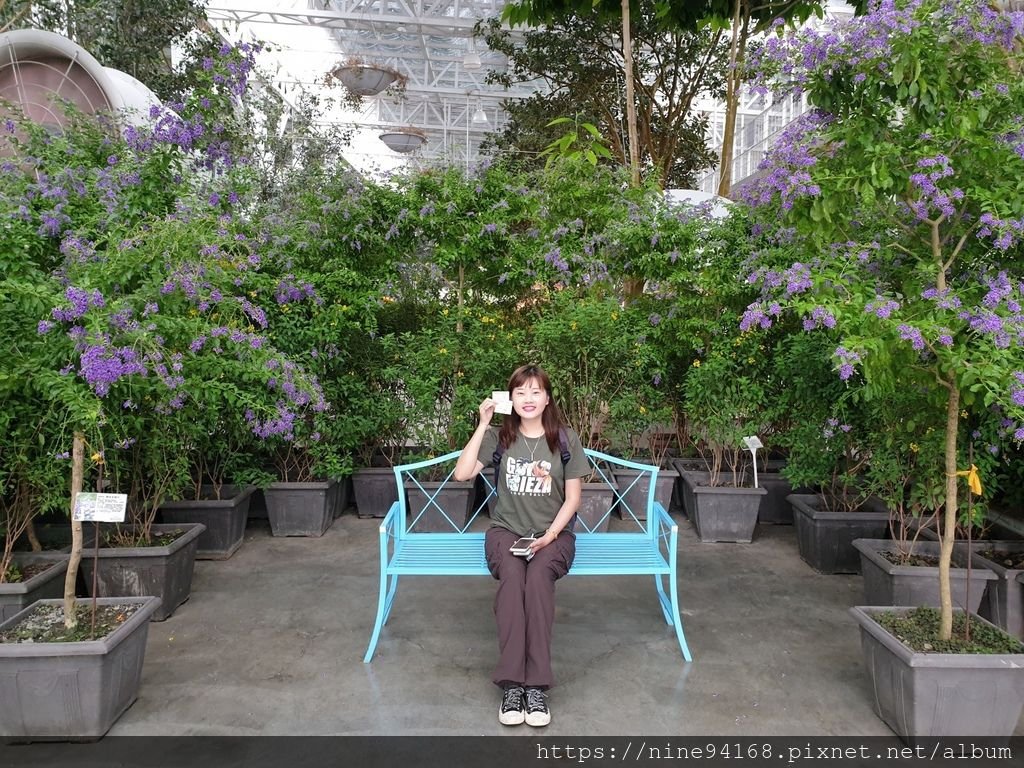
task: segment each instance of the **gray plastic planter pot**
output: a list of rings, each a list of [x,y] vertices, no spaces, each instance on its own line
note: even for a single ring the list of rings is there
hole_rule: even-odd
[[[891,635],[874,620],[873,616],[885,611],[906,611],[911,607],[862,607],[851,607],[850,612],[860,626],[863,655],[873,691],[874,708],[879,717],[897,734],[910,744],[917,738],[956,736],[987,737],[1008,737],[1015,731],[1024,705],[1024,653],[999,655],[977,654],[939,654],[917,653]]]
[[[0,736],[17,741],[83,741],[101,738],[137,698],[140,683],[150,619],[161,602],[157,597],[129,598],[99,598],[99,605],[141,604],[141,608],[113,633],[100,640],[63,643],[0,643]],[[0,629],[12,628],[33,609],[27,608],[1,624]],[[87,614],[91,600],[78,600],[80,617]],[[44,600],[43,604],[62,604],[62,600]]]
[[[880,553],[895,550],[896,542],[882,539],[857,539],[852,543],[861,555],[865,602],[877,606],[891,605],[908,606],[939,606],[939,570],[937,566],[897,566]],[[968,569],[963,567],[951,567],[950,573],[953,607],[966,608],[972,613],[977,613],[988,581],[996,579],[996,575],[986,568],[972,568],[968,577]],[[914,546],[914,553],[937,557],[940,549],[939,542],[919,541]],[[953,566],[965,561],[965,548],[961,545],[956,545],[953,555]]]
[[[338,481],[336,489],[336,500],[333,515],[336,520],[339,517],[348,509],[352,502],[352,486],[351,477],[345,477]]]
[[[358,516],[362,518],[382,518],[386,515],[392,504],[398,500],[397,484],[393,468],[367,467],[358,469],[352,475],[353,492]]]
[[[166,546],[124,548],[118,547],[100,548],[98,552],[97,597],[136,597],[155,596],[161,598],[161,604],[151,617],[156,621],[162,621],[172,615],[177,607],[189,599],[199,537],[206,528],[201,523],[174,525],[158,524],[151,527],[155,535],[181,530],[185,533]],[[93,550],[90,543],[83,547],[81,567],[87,587],[91,594],[93,585]]]
[[[988,583],[987,588],[986,599],[979,608],[980,615],[1015,636],[1024,639],[1024,585],[1020,578],[1024,573],[1024,569],[1009,568],[999,562],[982,556],[979,552],[992,550],[996,553],[1020,556],[1024,551],[1024,541],[990,541],[972,543],[972,564],[978,567],[985,568],[996,574],[996,579]]]
[[[235,486],[223,486],[221,499],[178,500],[165,502],[160,508],[161,520],[167,524],[202,523],[206,528],[199,538],[196,559],[226,559],[232,556],[243,543],[249,508],[256,487],[249,486],[239,489]]]
[[[586,482],[582,484],[581,498],[574,529],[576,533],[595,532],[607,532],[610,526],[611,511],[615,502],[616,488],[602,480],[595,482]]]
[[[0,583],[0,623],[6,620],[38,600],[63,597],[64,579],[67,570],[69,555],[52,553],[14,553],[13,561],[20,566],[43,564],[49,564],[48,568],[23,581],[14,583]]]
[[[701,541],[707,543],[721,542],[742,543],[751,543],[757,523],[760,505],[767,492],[765,488],[740,488],[705,485],[711,473],[705,472],[683,471],[682,476],[684,487],[684,501],[689,519],[693,522]]]
[[[758,472],[758,484],[767,490],[767,494],[763,497],[758,512],[758,519],[759,523],[790,525],[794,523],[794,515],[792,506],[787,499],[789,495],[793,494],[793,490],[789,482],[778,472]]]
[[[650,483],[648,474],[639,470],[620,468],[614,468],[614,477],[626,506],[621,503],[616,503],[616,509],[621,519],[632,520],[634,516],[641,521],[646,520],[646,505]],[[660,469],[655,485],[655,498],[667,511],[671,508],[673,489],[680,475],[676,470]]]
[[[316,482],[278,482],[265,489],[264,493],[272,535],[277,536],[297,536],[318,537],[323,535],[333,522],[335,516],[334,511],[337,504],[338,483],[334,480]]]
[[[405,481],[406,501],[406,524],[411,532],[419,533],[426,532],[454,533],[464,529],[472,512],[476,489],[473,482],[450,481],[445,482],[435,481]]]
[[[793,519],[800,557],[821,574],[856,574],[861,572],[861,560],[859,552],[853,547],[853,540],[860,538],[882,539],[887,535],[889,527],[889,512],[877,505],[869,504],[852,512],[823,509],[822,496],[815,494],[791,494],[787,498],[793,509]]]

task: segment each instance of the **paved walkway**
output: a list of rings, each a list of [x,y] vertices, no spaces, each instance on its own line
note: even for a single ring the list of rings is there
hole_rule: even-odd
[[[701,544],[686,519],[680,519],[680,587],[684,624],[694,663],[684,664],[671,629],[663,622],[651,580],[641,577],[567,578],[560,583],[554,649],[557,685],[551,692],[552,724],[545,729],[507,728],[497,723],[498,692],[489,679],[496,652],[492,612],[493,581],[484,577],[411,577],[404,579],[372,664],[361,662],[374,620],[378,582],[377,521],[359,519],[349,512],[339,518],[322,538],[273,538],[264,520],[251,520],[244,545],[229,561],[197,561],[191,598],[164,622],[151,624],[140,698],[114,725],[110,735],[573,735],[866,736],[892,733],[874,714],[856,626],[846,609],[862,600],[860,576],[821,576],[800,560],[792,527],[762,525],[752,544]]]

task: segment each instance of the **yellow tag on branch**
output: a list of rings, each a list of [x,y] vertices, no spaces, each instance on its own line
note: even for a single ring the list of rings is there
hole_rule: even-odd
[[[972,464],[969,470],[960,471],[956,472],[957,476],[965,476],[967,479],[968,487],[973,494],[980,496],[983,492],[979,473],[976,465]]]

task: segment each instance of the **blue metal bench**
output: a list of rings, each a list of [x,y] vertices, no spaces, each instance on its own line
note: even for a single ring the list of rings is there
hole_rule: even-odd
[[[371,662],[382,629],[392,608],[400,576],[429,575],[490,575],[484,558],[484,532],[468,530],[488,502],[474,502],[472,483],[461,484],[450,481],[460,450],[430,460],[394,467],[399,495],[379,527],[380,581],[377,616],[364,661]],[[618,458],[587,449],[586,454],[597,475],[614,493],[614,504],[589,526],[583,516],[576,523],[576,556],[569,575],[653,575],[658,598],[667,624],[673,627],[685,662],[692,661],[680,619],[677,589],[677,559],[678,527],[654,496],[658,468]],[[623,520],[631,530],[598,532],[609,518],[616,503],[624,511]],[[626,488],[617,488],[609,468],[616,465],[639,472]],[[441,482],[428,482],[417,477],[450,463],[451,467]],[[488,489],[487,500],[496,493],[487,467],[480,473]],[[454,501],[448,495],[454,486],[462,486],[467,499]],[[643,505],[643,510],[632,509],[628,501]],[[667,578],[668,594],[662,579]],[[426,526],[433,532],[421,532]]]

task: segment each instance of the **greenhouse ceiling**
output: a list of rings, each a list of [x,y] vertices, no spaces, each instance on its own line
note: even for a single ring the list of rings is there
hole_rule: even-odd
[[[353,152],[385,158],[398,156],[376,138],[387,131],[421,133],[426,139],[415,155],[425,159],[441,157],[467,162],[474,157],[483,135],[501,129],[508,119],[501,104],[507,99],[525,98],[535,92],[532,86],[519,86],[510,90],[484,82],[489,71],[505,71],[506,58],[488,49],[482,40],[472,38],[476,22],[499,15],[505,0],[295,0],[275,3],[262,0],[210,0],[207,5],[207,19],[229,39],[250,36],[276,43],[281,48],[275,85],[287,98],[321,89],[331,70],[343,63],[359,63],[392,69],[405,80],[404,96],[391,90],[365,99],[363,112],[347,118],[365,128],[363,139],[372,134],[372,142],[356,142]]]

